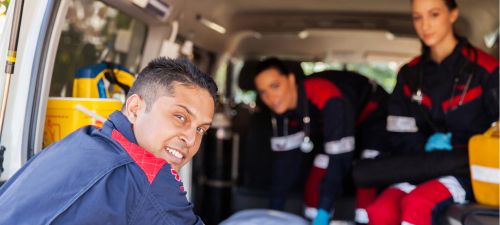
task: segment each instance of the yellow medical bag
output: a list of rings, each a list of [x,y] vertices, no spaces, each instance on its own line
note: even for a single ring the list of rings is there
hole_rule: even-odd
[[[100,63],[79,68],[76,73],[73,85],[73,93],[72,97],[87,98],[112,98],[114,93],[125,92],[121,94],[126,95],[135,80],[135,76],[127,69],[124,66],[110,63]]]
[[[499,191],[500,177],[499,154],[499,128],[498,123],[496,123],[483,134],[473,136],[469,142],[469,158],[470,164],[472,185],[475,198],[476,198],[477,202],[487,205],[494,206],[499,206]]]
[[[88,125],[93,125],[101,127],[108,116],[116,110],[120,110],[122,106],[122,101],[114,99],[90,98],[74,98],[52,97],[48,100],[43,141],[43,148],[54,142],[58,141],[79,128]]]

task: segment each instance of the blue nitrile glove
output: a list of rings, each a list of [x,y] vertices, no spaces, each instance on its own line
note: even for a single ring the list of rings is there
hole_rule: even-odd
[[[317,215],[313,221],[312,225],[328,225],[329,223],[329,214],[326,210],[322,209],[318,209]]]
[[[452,134],[450,133],[444,133],[436,132],[429,137],[425,146],[425,151],[428,152],[436,150],[446,150],[451,151],[452,149],[451,140]]]

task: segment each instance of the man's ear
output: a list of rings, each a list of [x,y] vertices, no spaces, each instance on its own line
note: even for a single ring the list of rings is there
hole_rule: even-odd
[[[125,115],[133,125],[136,120],[138,115],[142,109],[145,105],[143,100],[139,95],[135,94],[129,96],[126,101],[125,103],[124,112]]]

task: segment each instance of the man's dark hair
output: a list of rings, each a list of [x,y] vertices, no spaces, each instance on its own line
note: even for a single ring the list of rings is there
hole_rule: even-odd
[[[290,72],[290,71],[283,61],[280,60],[280,59],[273,57],[272,58],[268,58],[260,62],[257,67],[256,71],[256,75],[266,70],[273,68],[279,71],[282,75],[287,76]]]
[[[173,84],[176,83],[187,86],[198,87],[205,89],[210,93],[215,103],[217,99],[217,87],[213,79],[207,74],[201,71],[187,60],[183,59],[171,59],[163,57],[159,57],[151,61],[139,74],[133,84],[128,94],[127,98],[134,94],[136,94],[143,98],[146,103],[146,111],[150,110],[155,100],[160,96],[166,94],[170,95],[173,94]]]

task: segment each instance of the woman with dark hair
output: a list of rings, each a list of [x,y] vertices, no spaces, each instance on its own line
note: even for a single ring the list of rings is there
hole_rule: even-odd
[[[414,27],[424,46],[422,54],[404,66],[399,72],[397,84],[389,102],[389,115],[387,119],[387,129],[390,133],[392,148],[401,154],[426,153],[440,151],[445,154],[454,154],[464,152],[460,155],[467,158],[467,142],[472,135],[484,132],[494,122],[499,118],[499,104],[498,99],[499,79],[498,60],[471,45],[466,39],[458,36],[453,31],[453,25],[459,14],[456,2],[452,0],[411,0]],[[425,182],[396,184],[388,188],[366,209],[370,224],[376,225],[407,224],[439,224],[439,214],[451,203],[463,203],[473,198],[468,173],[461,176],[453,176],[438,176]],[[425,169],[434,170],[444,166],[444,162],[431,165],[422,165]]]

